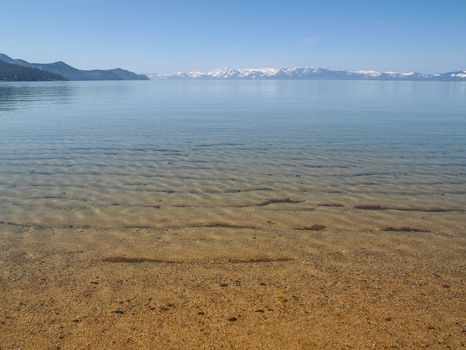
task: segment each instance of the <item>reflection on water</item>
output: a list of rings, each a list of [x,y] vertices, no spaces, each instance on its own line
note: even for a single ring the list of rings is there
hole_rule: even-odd
[[[46,84],[40,85],[36,83],[0,83],[0,112],[5,111],[11,111],[17,109],[26,110],[30,104],[38,103],[42,104],[47,101],[52,104],[62,104],[67,102],[72,91],[71,87],[65,83],[55,83],[51,85]]]
[[[426,227],[441,224],[445,230],[464,230],[466,202],[466,83],[456,83],[307,81],[169,81],[165,82],[100,82],[0,83],[0,221],[28,225],[153,226],[187,226],[202,223],[239,223],[263,226],[293,227],[297,223],[323,222],[330,228],[371,228],[402,223]]]

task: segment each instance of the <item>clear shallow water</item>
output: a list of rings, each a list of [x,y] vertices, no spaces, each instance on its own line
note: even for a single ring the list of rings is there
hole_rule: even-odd
[[[461,230],[465,229],[466,191],[466,83],[450,83],[311,81],[162,81],[158,82],[104,82],[0,83],[0,222],[27,225],[66,225],[112,227],[147,226],[166,227],[226,224],[230,225],[291,228],[323,222],[329,229],[374,228],[404,224],[446,230]],[[377,210],[357,209],[361,206],[378,205]]]

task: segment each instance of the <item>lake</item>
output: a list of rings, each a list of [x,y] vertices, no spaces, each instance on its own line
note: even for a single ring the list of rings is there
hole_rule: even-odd
[[[402,225],[424,229],[459,230],[465,227],[466,193],[466,83],[347,81],[153,81],[133,82],[100,82],[0,83],[0,222],[33,226],[140,227],[229,226],[292,227],[320,224],[330,229],[375,229]]]

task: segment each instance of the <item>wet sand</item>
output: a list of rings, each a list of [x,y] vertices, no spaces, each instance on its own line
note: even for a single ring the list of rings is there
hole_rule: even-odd
[[[236,171],[216,170],[218,161],[182,171],[172,164],[159,168],[157,158],[133,171],[139,160],[128,157],[123,168],[110,159],[107,166],[91,169],[81,159],[65,173],[55,171],[60,167],[7,158],[0,179],[0,349],[389,349],[461,349],[466,342],[466,219],[465,184],[462,177],[432,171],[404,176],[362,172],[358,168],[335,171],[335,176],[325,175],[326,169],[294,175],[306,161],[297,158],[289,169],[272,162],[262,171],[238,159]],[[215,153],[216,160],[225,158]]]
[[[0,225],[0,311],[0,349],[7,349],[262,349],[394,349],[462,349],[466,342],[466,235],[444,226],[429,227],[429,232],[405,232],[409,227],[385,227],[369,230],[350,226],[345,230],[303,222],[297,222],[298,229],[286,228],[271,223],[266,227],[247,228],[251,223],[232,224],[208,223],[201,227],[115,228],[77,226],[17,225],[5,223]]]

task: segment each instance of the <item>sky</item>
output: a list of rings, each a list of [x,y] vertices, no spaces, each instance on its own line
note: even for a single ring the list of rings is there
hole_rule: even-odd
[[[432,73],[466,69],[466,0],[215,0],[0,0],[0,53],[34,62],[47,63],[61,60],[82,69],[120,67],[143,73],[207,70],[220,67],[240,68],[259,67],[300,67],[309,66],[333,69],[394,71]]]

